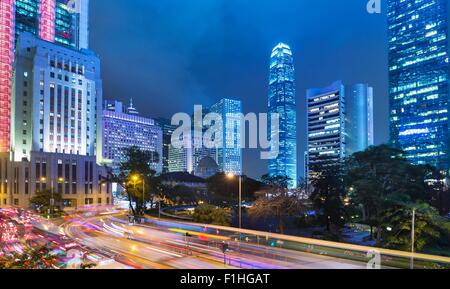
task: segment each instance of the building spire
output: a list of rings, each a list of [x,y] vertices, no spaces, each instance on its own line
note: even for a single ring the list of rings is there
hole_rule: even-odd
[[[129,106],[127,110],[127,113],[133,115],[138,115],[139,113],[133,105],[133,98],[130,98],[130,102]]]

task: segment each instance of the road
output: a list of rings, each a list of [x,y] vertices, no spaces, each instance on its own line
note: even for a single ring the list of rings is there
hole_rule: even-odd
[[[108,255],[118,261],[134,268],[159,269],[230,269],[235,268],[258,269],[366,269],[366,263],[335,258],[327,256],[266,246],[261,246],[244,242],[237,242],[231,239],[213,235],[203,234],[196,236],[187,236],[179,230],[147,225],[129,225],[123,215],[86,217],[80,214],[72,216],[71,220],[64,224],[65,233],[79,243]],[[223,243],[229,244],[229,250],[225,255],[223,251]]]

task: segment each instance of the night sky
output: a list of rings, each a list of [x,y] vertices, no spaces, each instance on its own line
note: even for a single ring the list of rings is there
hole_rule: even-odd
[[[306,119],[305,96],[307,88],[327,86],[336,80],[343,80],[345,84],[368,83],[374,87],[375,99],[375,137],[376,145],[388,141],[388,120],[387,29],[385,7],[382,14],[368,14],[366,10],[367,0],[130,0],[95,0],[91,2],[90,21],[90,46],[102,59],[103,95],[105,99],[118,99],[127,102],[131,96],[143,116],[171,118],[174,113],[181,112],[192,113],[194,104],[208,106],[223,97],[232,97],[243,101],[244,112],[267,112],[269,63],[271,50],[279,42],[290,44],[295,58],[298,108],[298,163],[299,175],[303,175],[303,155],[306,145]],[[254,178],[267,173],[267,162],[259,160],[259,151],[247,149],[244,153],[244,173]]]

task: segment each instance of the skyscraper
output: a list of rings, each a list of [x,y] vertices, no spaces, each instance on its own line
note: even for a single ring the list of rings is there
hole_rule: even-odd
[[[0,64],[1,68],[0,73],[0,152],[8,152],[10,148],[10,127],[11,107],[12,67],[15,41],[22,32],[28,32],[50,42],[55,42],[73,48],[79,49],[88,47],[88,0],[2,0],[0,3]],[[70,7],[66,4],[71,4]]]
[[[448,172],[450,163],[449,154],[450,145],[449,122],[450,65],[449,60],[450,34],[449,23],[449,0],[418,1],[406,0],[388,0],[389,73],[390,123],[390,137],[392,144],[405,151],[409,160],[415,164],[427,164],[434,165],[444,171]]]
[[[270,114],[278,113],[280,117],[279,130],[279,154],[277,158],[269,161],[269,174],[273,176],[286,176],[291,179],[289,185],[292,188],[297,186],[297,135],[296,94],[294,61],[292,52],[289,46],[283,43],[279,43],[273,50],[271,56],[269,84],[269,90],[268,109]],[[275,139],[274,136],[277,132],[271,131],[272,136],[271,139]],[[269,129],[272,127],[269,122]]]
[[[14,54],[14,13],[15,9],[14,0],[2,0],[0,3],[0,153],[9,151],[10,147],[10,127],[11,105],[12,83],[12,69]]]
[[[92,51],[86,50],[76,51],[37,38],[29,33],[22,33],[19,37],[16,52],[16,56],[13,87],[11,137],[14,160],[19,161],[24,158],[29,158],[30,152],[34,151],[68,153],[94,156],[101,147],[101,132],[98,127],[101,123],[102,99],[102,82],[100,78],[100,60]],[[101,158],[101,152],[97,155]]]
[[[163,147],[162,150],[162,172],[164,173],[168,173],[169,171],[169,151],[171,144],[171,139],[173,132],[176,128],[175,126],[171,125],[171,123],[169,119],[161,118],[157,118],[156,120],[161,128],[163,133],[162,142]]]
[[[353,85],[345,86],[345,103],[346,107],[345,111],[346,121],[346,155],[349,156],[356,152],[363,151],[374,144],[373,113],[373,88],[365,84],[357,84]]]
[[[315,174],[319,172],[321,168],[329,165],[338,163],[345,155],[346,149],[345,128],[346,124],[345,117],[345,88],[340,80],[327,87],[311,89],[307,90],[307,140],[308,148],[306,177],[309,179],[313,178]]]
[[[216,157],[215,159],[221,171],[227,173],[232,173],[238,175],[242,175],[242,160],[241,127],[241,120],[240,116],[242,113],[242,105],[241,101],[225,98],[210,107],[210,112],[219,114],[222,118],[223,122],[223,143],[222,147],[216,149]]]
[[[330,86],[323,88],[309,89],[307,92],[307,111],[308,151],[305,159],[306,177],[311,178],[324,167],[338,163],[345,157],[366,149],[373,144],[373,88],[365,84],[358,84],[345,86],[341,81],[336,81]]]
[[[0,187],[3,191],[1,206],[19,206],[25,208],[30,207],[30,201],[37,191],[45,190],[50,188],[56,192],[62,194],[62,206],[66,209],[73,209],[93,205],[112,205],[111,185],[106,168],[97,164],[101,159],[102,140],[101,125],[102,82],[100,76],[100,60],[93,52],[85,49],[76,50],[38,38],[28,31],[19,35],[17,43],[13,79],[11,126],[11,144],[12,161],[8,158],[5,165],[4,179],[0,179]]]

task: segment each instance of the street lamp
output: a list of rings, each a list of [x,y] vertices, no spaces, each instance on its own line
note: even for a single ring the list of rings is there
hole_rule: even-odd
[[[415,244],[415,224],[416,214],[416,210],[417,209],[413,208],[412,213],[412,224],[411,237],[412,241],[411,252],[411,261],[410,263],[411,269],[414,269],[414,262]]]
[[[143,190],[142,195],[143,193],[142,200],[143,201],[142,208],[142,213],[144,216],[145,212],[145,177],[143,177],[142,180],[143,187],[142,188]],[[134,184],[134,189],[136,189],[136,182],[139,181],[139,175],[134,175],[130,178],[133,180]]]
[[[50,205],[49,214],[53,214],[54,210],[54,183],[52,178],[51,180],[51,192]],[[40,181],[43,183],[47,182],[47,178],[45,177],[41,177]],[[61,177],[59,177],[58,180],[59,183],[61,183],[65,180]]]
[[[242,176],[240,175],[238,176],[239,180],[239,229],[242,229]],[[235,177],[236,176],[232,173],[228,173],[227,176],[230,179],[234,179]]]

